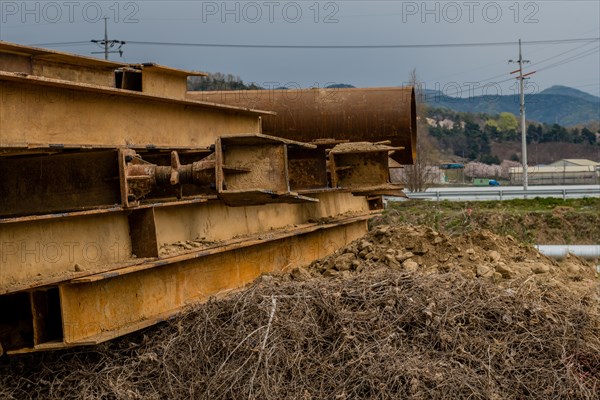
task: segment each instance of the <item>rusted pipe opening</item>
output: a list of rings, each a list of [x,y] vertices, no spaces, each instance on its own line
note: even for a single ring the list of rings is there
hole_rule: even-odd
[[[302,142],[310,142],[321,139],[348,140],[354,142],[376,142],[389,141],[393,147],[405,147],[393,153],[392,158],[402,164],[413,164],[416,155],[417,123],[415,92],[413,87],[384,87],[380,88],[314,89],[188,92],[188,97],[192,99],[266,110],[275,111],[278,115],[265,115],[262,119],[263,133]]]

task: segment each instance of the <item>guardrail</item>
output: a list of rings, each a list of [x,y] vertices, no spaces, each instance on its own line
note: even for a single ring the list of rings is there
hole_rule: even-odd
[[[544,198],[549,197],[561,198],[565,199],[570,198],[595,197],[600,197],[600,186],[595,187],[583,188],[546,188],[540,189],[534,188],[530,188],[526,191],[519,189],[505,189],[496,187],[492,187],[480,190],[462,190],[458,187],[456,190],[444,189],[429,189],[425,192],[412,192],[406,191],[406,195],[411,199],[421,199],[437,201],[444,200],[453,200],[457,201],[464,200],[502,200],[519,199],[540,197]],[[395,200],[396,198],[390,197],[389,200]]]

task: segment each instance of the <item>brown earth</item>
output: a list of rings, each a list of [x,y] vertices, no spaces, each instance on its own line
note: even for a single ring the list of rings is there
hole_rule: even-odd
[[[333,276],[350,271],[358,272],[383,266],[397,270],[427,274],[441,274],[449,272],[457,272],[471,279],[478,278],[504,285],[510,284],[515,278],[526,278],[535,276],[546,285],[560,286],[570,290],[594,291],[598,289],[598,280],[593,265],[575,256],[570,256],[560,263],[541,254],[531,246],[517,241],[510,236],[500,236],[486,230],[480,230],[457,236],[451,236],[438,232],[430,227],[399,224],[394,226],[384,225],[377,226],[361,240],[353,243],[342,251],[312,264],[313,276],[317,273],[326,276]]]
[[[592,265],[573,256],[560,264],[541,255],[532,248],[514,239],[482,230],[452,236],[424,226],[401,224],[376,226],[369,234],[330,256],[290,272],[262,276],[245,290],[197,307],[168,322],[98,346],[58,352],[16,357],[0,361],[0,399],[395,399],[599,399],[600,387],[600,325],[598,277]]]

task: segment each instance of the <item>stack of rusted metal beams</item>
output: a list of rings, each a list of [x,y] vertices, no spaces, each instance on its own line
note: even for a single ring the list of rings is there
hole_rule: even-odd
[[[0,351],[11,354],[98,343],[146,327],[180,312],[184,307],[242,287],[262,273],[304,265],[332,252],[364,234],[367,220],[381,209],[383,194],[398,194],[401,188],[389,182],[388,156],[407,165],[413,161],[416,136],[414,94],[411,88],[288,91],[187,93],[187,76],[203,74],[151,64],[129,65],[0,42]],[[268,101],[247,102],[248,96],[257,96]]]

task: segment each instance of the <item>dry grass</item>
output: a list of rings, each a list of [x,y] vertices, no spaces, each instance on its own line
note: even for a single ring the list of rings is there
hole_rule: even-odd
[[[25,356],[2,361],[0,365],[0,397],[4,399],[397,399],[598,399],[600,390],[600,320],[597,301],[555,288],[550,289],[532,279],[517,280],[507,289],[482,280],[468,278],[456,273],[424,275],[381,267],[342,279],[318,278],[296,283],[286,276],[264,277],[246,291],[198,307],[180,318],[100,346],[69,351]]]
[[[484,228],[500,235],[510,235],[523,242],[538,244],[596,244],[600,242],[600,198],[570,199],[566,200],[549,198],[545,199],[535,198],[526,200],[482,201],[450,201],[434,202],[414,200],[390,203],[384,215],[373,220],[371,224],[385,223],[394,225],[401,222],[417,225],[425,225],[450,235],[460,235],[470,232],[477,232]]]

